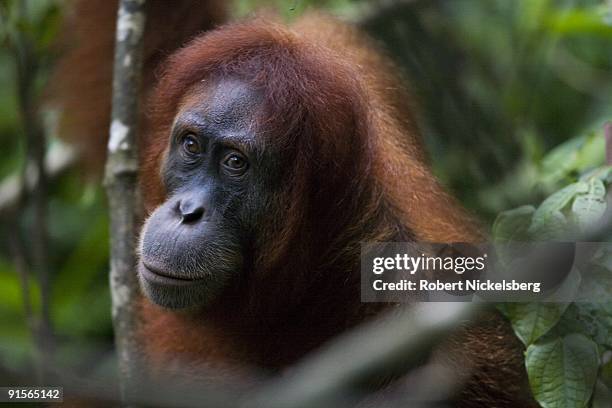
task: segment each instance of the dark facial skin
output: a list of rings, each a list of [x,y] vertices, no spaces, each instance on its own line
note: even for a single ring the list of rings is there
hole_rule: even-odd
[[[222,80],[215,84],[192,92],[186,99],[175,117],[163,170],[163,177],[168,199],[150,215],[142,231],[140,249],[139,276],[144,293],[155,303],[166,308],[182,308],[209,304],[248,267],[248,254],[257,215],[264,211],[263,200],[258,198],[261,188],[261,175],[266,170],[261,168],[255,146],[254,118],[260,103],[257,93],[238,80]]]

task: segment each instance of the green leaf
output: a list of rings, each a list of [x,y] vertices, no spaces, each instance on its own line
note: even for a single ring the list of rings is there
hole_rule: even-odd
[[[602,265],[596,263],[588,265],[582,269],[579,292],[575,297],[574,303],[569,306],[554,329],[547,334],[559,337],[573,333],[582,333],[604,348],[612,349],[612,272]]]
[[[583,181],[578,181],[563,188],[550,196],[545,200],[542,203],[538,208],[537,212],[544,214],[563,209],[577,193],[586,193],[589,189],[589,184]]]
[[[586,140],[586,136],[583,135],[578,137],[573,138],[551,150],[544,158],[542,162],[541,176],[543,180],[553,183],[559,181],[569,173],[576,170],[576,163],[578,159],[578,151],[584,144]]]
[[[603,165],[605,161],[605,141],[599,129],[571,139],[555,148],[543,158],[541,166],[541,181],[545,184],[553,185],[567,178],[572,177],[577,173],[581,173],[595,167]]]
[[[573,334],[565,337],[531,345],[527,348],[526,357],[526,365],[530,385],[535,398],[543,408],[581,408],[587,406],[592,394],[596,380],[599,361],[597,345],[582,334]]]
[[[538,233],[545,229],[551,227],[546,224],[557,223],[562,219],[566,219],[560,211],[569,204],[569,203],[576,194],[587,192],[589,189],[589,184],[583,180],[575,183],[571,184],[556,192],[543,201],[534,214],[531,226],[530,227],[530,232],[534,233]]]
[[[573,333],[580,333],[584,334],[603,347],[612,348],[612,302],[596,302],[590,303],[582,302],[578,302],[569,306],[557,325],[554,330],[555,335],[563,335]]]
[[[578,172],[591,168],[603,165],[605,162],[605,139],[603,136],[601,131],[592,131],[587,137],[583,146],[579,149],[575,165]]]
[[[588,181],[593,178],[597,178],[603,182],[612,183],[612,166],[601,166],[588,171],[581,176],[580,180]]]
[[[546,218],[538,223],[533,222],[529,229],[529,232],[534,239],[542,241],[549,240],[554,240],[565,236],[569,230],[569,223],[568,221],[561,211],[554,211],[546,216]]]
[[[494,239],[499,242],[516,241],[526,240],[528,237],[528,231],[535,210],[534,206],[526,205],[507,211],[500,213],[494,222],[492,231]]]
[[[594,260],[583,268],[584,271],[582,284],[580,290],[580,294],[579,301],[586,302],[591,302],[595,300],[599,303],[607,303],[612,301],[612,271],[609,266],[601,263],[608,261],[610,259],[601,258],[597,260]]]
[[[606,23],[596,8],[587,8],[574,10],[570,12],[559,12],[551,13],[546,22],[549,29],[557,33],[566,35],[577,34],[585,35],[583,34],[595,35],[609,38],[612,37],[612,27]]]
[[[515,333],[523,343],[527,346],[533,343],[555,326],[560,319],[569,303],[550,303],[538,302],[536,303],[506,303],[504,310],[506,315],[510,320]]]
[[[589,193],[596,197],[603,198],[605,197],[606,193],[606,189],[604,184],[602,180],[597,178],[593,178],[590,183],[589,188]]]
[[[580,227],[583,229],[593,226],[593,224],[600,220],[606,209],[606,203],[605,198],[606,190],[603,182],[597,178],[592,178],[589,183],[589,188],[587,193],[577,195],[572,205],[572,212]]]

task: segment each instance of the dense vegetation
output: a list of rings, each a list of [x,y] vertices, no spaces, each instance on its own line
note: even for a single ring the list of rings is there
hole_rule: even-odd
[[[589,224],[602,222],[608,204],[605,198],[612,182],[612,171],[605,164],[604,122],[612,119],[612,5],[601,0],[494,0],[412,1],[388,11],[388,3],[343,0],[287,1],[264,2],[289,20],[314,5],[361,24],[388,50],[410,82],[421,113],[420,118],[436,174],[492,231],[494,238],[506,241],[511,230],[513,239],[551,239],[570,229],[583,233]],[[37,334],[48,324],[55,338],[50,346],[57,360],[78,370],[106,371],[112,363],[112,330],[107,282],[108,248],[107,217],[103,191],[98,180],[86,178],[76,167],[48,179],[48,259],[41,267],[34,238],[40,231],[35,205],[26,197],[18,198],[24,210],[18,211],[5,203],[14,185],[28,178],[28,162],[34,158],[28,109],[36,109],[47,139],[47,151],[63,152],[56,130],[58,113],[42,104],[45,84],[58,50],[54,45],[62,10],[61,2],[53,0],[28,1],[2,0],[0,4],[0,149],[3,155],[0,164],[0,333],[0,371],[31,366],[40,344]],[[508,304],[501,306],[526,347],[526,363],[534,395],[544,407],[608,406],[612,384],[612,302],[589,303]],[[612,254],[604,254],[596,261],[609,285],[600,294],[609,297],[612,291]],[[236,16],[247,14],[263,2],[254,0],[240,0],[235,5]],[[47,270],[51,286],[41,285],[40,271]]]

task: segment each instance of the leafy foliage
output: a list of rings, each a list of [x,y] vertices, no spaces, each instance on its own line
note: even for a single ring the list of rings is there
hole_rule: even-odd
[[[591,397],[597,376],[597,368],[599,360],[597,347],[595,343],[583,335],[579,334],[572,334],[561,338],[557,338],[531,345],[527,348],[526,357],[526,362],[529,379],[535,397],[544,408],[584,407]]]
[[[610,249],[606,248],[593,259],[595,272],[579,283],[584,286],[591,285],[587,292],[597,295],[594,302],[577,301],[570,303],[513,303],[501,305],[500,309],[510,320],[516,334],[527,347],[525,363],[534,396],[543,407],[586,407],[590,402],[596,385],[597,375],[601,371],[597,394],[606,394],[605,375],[610,368],[600,365],[605,350],[612,350],[612,254]],[[567,239],[587,236],[594,228],[607,220],[607,191],[612,184],[611,167],[603,166],[593,168],[592,163],[574,160],[571,165],[566,165],[563,171],[566,177],[570,174],[579,174],[580,170],[591,168],[542,201],[538,207],[524,206],[501,213],[493,226],[493,234],[498,242]],[[577,157],[585,137],[578,137],[579,143],[572,139],[552,152],[541,161],[549,168],[553,162],[569,163],[562,158]],[[603,135],[594,133],[597,138],[604,140]],[[544,177],[548,177],[551,172],[546,172]]]

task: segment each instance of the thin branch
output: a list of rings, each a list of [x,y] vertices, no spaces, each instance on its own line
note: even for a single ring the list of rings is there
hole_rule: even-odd
[[[15,269],[19,276],[23,309],[28,329],[33,341],[36,345],[32,365],[34,366],[35,376],[40,383],[43,379],[43,368],[38,339],[39,336],[37,318],[33,311],[30,286],[30,272],[27,257],[27,250],[20,233],[20,214],[27,198],[26,187],[15,191],[13,205],[7,209],[8,213],[6,219],[8,226],[15,232],[13,236],[9,241],[9,248]],[[22,186],[26,186],[28,175],[28,166],[24,166],[18,175],[14,175],[16,185]]]
[[[120,0],[118,9],[113,79],[112,111],[105,179],[110,215],[110,235],[111,257],[110,282],[115,339],[119,360],[119,368],[124,380],[120,382],[123,399],[127,397],[127,392],[133,392],[136,378],[142,378],[143,372],[139,352],[141,347],[136,336],[138,321],[138,300],[139,286],[135,271],[136,265],[135,245],[137,234],[137,207],[139,202],[137,192],[138,158],[136,140],[138,117],[138,97],[141,79],[142,50],[145,19],[145,0]]]
[[[15,233],[12,239],[9,240],[9,248],[15,269],[18,274],[20,279],[21,293],[24,312],[25,317],[30,333],[35,341],[37,340],[37,332],[36,317],[33,311],[31,299],[30,282],[30,274],[26,252],[26,247],[19,232],[19,224],[20,212],[25,204],[27,189],[25,187],[16,189],[10,189],[11,193],[11,205],[5,207],[7,224]],[[15,180],[15,186],[26,186],[28,177],[27,166],[24,166],[23,170],[10,178]],[[0,187],[0,202],[4,198],[4,194],[8,191],[7,187],[11,185],[5,182]],[[42,380],[42,369],[36,360],[35,365],[36,365],[37,379]]]
[[[53,346],[54,342],[50,306],[50,286],[48,252],[49,245],[47,220],[48,186],[45,164],[46,140],[37,109],[35,99],[35,86],[39,68],[39,62],[34,49],[34,45],[26,33],[20,31],[16,36],[13,48],[17,65],[17,95],[19,111],[23,128],[26,138],[26,163],[32,163],[37,181],[32,189],[31,200],[34,210],[34,219],[30,229],[30,235],[32,250],[32,264],[38,278],[41,290],[41,313],[37,332],[39,342],[41,363],[44,371],[51,365]],[[19,20],[27,21],[28,4],[27,0],[22,0],[17,8]]]

